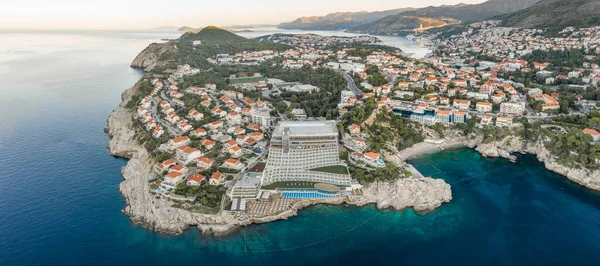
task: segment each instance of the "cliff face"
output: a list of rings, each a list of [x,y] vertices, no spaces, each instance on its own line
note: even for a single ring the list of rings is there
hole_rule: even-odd
[[[287,218],[296,215],[298,210],[316,204],[339,204],[346,203],[361,206],[367,204],[376,204],[378,208],[393,208],[400,210],[411,207],[418,211],[430,211],[451,200],[452,196],[450,185],[439,179],[413,177],[404,179],[399,179],[394,182],[369,184],[363,188],[363,196],[356,197],[349,199],[343,198],[316,200],[304,200],[296,203],[291,209],[275,215],[259,218],[251,218],[244,221],[239,221],[230,215],[222,214],[213,215],[196,213],[173,207],[172,202],[153,195],[150,191],[150,181],[155,177],[152,168],[155,163],[144,147],[134,140],[135,130],[133,123],[133,113],[125,107],[132,97],[138,90],[137,85],[125,91],[122,95],[122,102],[109,116],[106,131],[110,138],[108,149],[111,155],[129,159],[127,163],[121,170],[124,181],[120,184],[119,189],[127,204],[122,212],[130,217],[131,221],[158,232],[173,234],[180,234],[190,226],[196,226],[204,234],[224,235],[234,232],[237,228],[255,223],[263,223]]]
[[[123,106],[130,100],[132,94],[137,90],[136,85],[123,93],[123,103],[113,111],[109,117],[107,130],[110,138],[108,149],[111,155],[128,158],[128,163],[121,170],[124,180],[119,187],[121,193],[125,199],[126,203],[123,213],[129,216],[132,221],[155,231],[174,234],[181,234],[189,225],[195,225],[204,233],[225,234],[237,228],[236,220],[228,216],[206,215],[194,213],[177,208],[171,207],[171,202],[157,198],[149,192],[149,181],[153,178],[152,167],[154,163],[145,149],[132,140],[135,133],[133,126],[132,113]]]
[[[362,190],[364,195],[362,201],[356,205],[361,205],[375,203],[379,209],[392,208],[400,210],[411,207],[418,211],[432,211],[438,208],[444,203],[450,202],[452,198],[452,194],[450,185],[441,179],[411,177],[411,178],[402,179],[389,183],[376,182],[365,186]]]
[[[559,164],[544,144],[544,140],[540,139],[534,142],[526,142],[521,137],[509,136],[502,140],[484,144],[480,138],[468,144],[468,146],[473,147],[484,156],[489,157],[501,157],[513,160],[516,158],[510,153],[524,153],[536,155],[538,160],[543,163],[547,169],[567,177],[570,180],[581,185],[593,190],[600,191],[600,170],[593,170],[575,167],[569,167]]]
[[[163,67],[169,62],[164,60],[159,60],[163,54],[170,53],[175,53],[178,51],[177,46],[173,43],[169,42],[167,43],[152,43],[147,47],[135,58],[131,64],[131,67],[144,69],[142,70],[146,71],[150,71],[156,68]]]

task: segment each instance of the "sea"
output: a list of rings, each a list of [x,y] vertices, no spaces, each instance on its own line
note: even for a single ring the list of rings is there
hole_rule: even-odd
[[[108,115],[120,102],[120,94],[144,74],[129,67],[129,63],[148,44],[166,38],[176,38],[179,33],[147,31],[0,31],[0,265],[258,265],[595,265],[600,261],[600,194],[581,187],[547,170],[532,156],[520,154],[516,164],[503,159],[483,158],[471,149],[448,150],[417,157],[410,162],[424,174],[443,179],[452,185],[453,200],[431,213],[417,213],[410,209],[402,211],[378,210],[372,205],[361,208],[349,206],[316,206],[302,210],[298,215],[287,220],[245,227],[228,237],[202,236],[194,227],[177,236],[159,234],[133,224],[121,211],[125,205],[117,187],[122,180],[120,170],[126,163],[125,159],[111,157],[106,148],[109,139],[103,131]]]
[[[343,30],[329,31],[311,30],[313,31],[297,30],[289,30],[279,29],[275,27],[254,27],[252,28],[248,28],[249,31],[235,33],[246,38],[254,38],[262,36],[282,33],[285,34],[303,34],[310,33],[325,36],[333,36],[352,37],[369,34],[364,34],[348,33]],[[421,42],[409,41],[407,38],[398,36],[373,36],[378,38],[381,42],[381,44],[400,48],[406,53],[416,58],[420,58],[424,57],[431,52],[428,48],[421,44]]]

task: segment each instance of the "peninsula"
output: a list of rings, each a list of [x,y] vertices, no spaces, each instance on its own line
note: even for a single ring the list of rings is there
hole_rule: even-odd
[[[310,34],[265,36],[255,39],[246,39],[216,27],[207,27],[196,33],[186,33],[178,40],[149,45],[131,65],[147,72],[137,84],[123,94],[123,103],[109,116],[107,131],[111,138],[109,149],[112,155],[130,158],[122,170],[125,181],[119,187],[128,204],[123,211],[134,221],[157,231],[177,234],[190,226],[197,226],[203,233],[224,235],[246,225],[288,218],[302,208],[316,204],[375,204],[380,208],[413,208],[418,211],[431,211],[452,199],[450,185],[441,180],[423,176],[406,161],[410,157],[436,150],[460,146],[473,147],[485,156],[515,159],[514,152],[535,154],[546,167],[589,189],[600,190],[600,114],[597,110],[598,49],[577,50],[576,43],[597,48],[596,29],[564,29],[559,38],[539,35],[531,43],[551,43],[563,50],[570,50],[580,61],[564,61],[551,50],[539,50],[511,44],[529,36],[527,29],[506,31],[497,20],[470,24],[467,33],[444,39],[444,33],[437,32],[424,34],[434,49],[432,54],[422,59],[409,58],[396,48],[381,45],[374,37],[326,37]],[[481,50],[481,38],[496,34],[495,49]],[[491,61],[478,60],[472,52],[480,52]],[[544,62],[543,58],[553,58],[553,62]],[[523,58],[509,60],[518,54]]]
[[[379,144],[423,140],[415,125],[397,116],[377,116],[377,108],[386,109],[374,95],[360,92],[353,79],[346,79],[339,68],[324,63],[327,57],[356,58],[370,50],[388,57],[400,58],[399,51],[376,44],[378,40],[371,38],[313,37],[309,39],[287,36],[285,41],[276,43],[246,39],[216,27],[208,27],[196,33],[186,33],[179,40],[149,45],[133,62],[131,66],[145,69],[146,73],[138,83],[123,93],[121,105],[109,116],[106,130],[111,139],[108,148],[111,154],[129,159],[122,171],[124,180],[120,185],[120,190],[127,203],[123,211],[134,222],[159,232],[178,234],[190,226],[195,226],[205,234],[225,235],[242,226],[288,218],[301,209],[316,204],[376,204],[378,208],[414,209],[423,213],[434,210],[452,198],[450,185],[441,180],[422,176],[402,161],[390,161],[376,151],[382,148],[368,142],[376,131],[374,121],[389,120],[388,130],[397,124],[405,128],[403,132],[388,132],[387,139]],[[344,125],[357,117],[349,114],[347,108],[353,111],[363,110],[371,119],[363,125]],[[343,67],[362,68],[361,63],[348,63]],[[329,45],[309,49],[324,41]]]

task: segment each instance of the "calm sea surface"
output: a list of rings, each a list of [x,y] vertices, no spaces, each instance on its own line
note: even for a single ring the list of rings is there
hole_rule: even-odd
[[[562,177],[547,171],[531,156],[522,156],[515,165],[503,159],[484,159],[468,148],[423,156],[411,162],[425,174],[444,179],[452,185],[454,200],[431,214],[421,215],[411,211],[377,211],[374,207],[318,206],[301,211],[298,216],[288,220],[247,227],[229,237],[217,239],[201,236],[195,228],[179,236],[160,235],[134,225],[119,211],[125,206],[117,188],[121,180],[120,169],[127,161],[109,156],[106,147],[108,139],[103,132],[109,112],[120,103],[120,93],[133,84],[143,74],[127,67],[132,59],[150,42],[177,37],[175,32],[115,32],[0,32],[0,213],[0,265],[145,265],[168,264],[233,265],[485,265],[596,265],[600,258],[600,195],[572,184]]]
[[[348,33],[343,31],[314,31],[292,30],[285,30],[274,27],[258,27],[256,28],[250,28],[251,32],[241,32],[236,34],[249,38],[253,38],[268,35],[279,33],[296,34],[302,34],[311,33],[323,36],[338,36],[351,37],[365,35],[365,34]],[[422,47],[420,43],[409,41],[405,37],[383,36],[374,36],[381,40],[382,44],[400,48],[405,52],[410,54],[414,57],[421,58],[430,52],[426,47]]]

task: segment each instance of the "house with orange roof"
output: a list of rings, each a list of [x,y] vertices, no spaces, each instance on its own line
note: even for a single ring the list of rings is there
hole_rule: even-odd
[[[379,154],[374,152],[365,152],[367,153],[359,154],[361,153],[356,154],[355,157],[356,160],[361,161],[368,165],[372,167],[384,167],[385,163],[381,159]],[[358,154],[362,155],[358,157]]]
[[[354,135],[359,134],[360,134],[361,130],[360,131],[360,126],[357,125],[357,124],[353,124],[349,126],[348,127],[350,134]]]
[[[247,139],[250,139],[245,135],[238,135],[235,140],[238,145],[243,145]]]
[[[597,131],[597,130],[589,128],[586,128],[582,131],[585,133],[591,136],[594,142],[596,142],[600,141],[600,132]]]
[[[214,121],[205,125],[206,128],[210,130],[216,130],[224,126],[224,124],[222,120],[216,120],[218,121]]]
[[[204,148],[208,150],[210,150],[214,147],[215,143],[214,141],[206,139],[202,139],[204,140],[201,140],[201,143]]]
[[[207,135],[206,129],[205,131],[203,128],[199,128],[197,129],[193,131],[192,131],[191,135],[197,137],[203,137]]]
[[[205,100],[201,102],[201,104],[202,106],[207,108],[210,107],[211,102],[209,100]]]
[[[470,106],[470,101],[467,100],[455,99],[453,103],[453,107],[463,110],[468,110]]]
[[[188,113],[188,118],[189,118],[196,121],[201,120],[204,118],[204,115],[196,110],[194,109],[190,109]]]
[[[200,174],[195,174],[191,176],[190,176],[187,181],[187,186],[199,186],[206,178],[206,177]]]
[[[493,118],[493,117],[489,115],[486,115],[482,116],[480,123],[482,125],[491,125]]]
[[[341,117],[349,111],[345,108],[340,108],[338,111],[339,116]]]
[[[534,62],[533,64],[536,70],[543,70],[548,67],[550,63],[546,62],[544,63]]]
[[[362,138],[358,137],[352,139],[352,142],[357,149],[362,151],[363,150],[366,148],[366,144],[364,140]]]
[[[189,137],[185,136],[180,136],[172,139],[167,142],[167,146],[171,147],[169,148],[171,149],[175,149],[184,146],[189,145],[189,144],[191,141]]]
[[[403,89],[408,89],[409,87],[409,82],[398,82],[398,88]]]
[[[253,132],[248,136],[251,138],[255,140],[256,141],[260,141],[264,139],[264,134],[261,132]]]
[[[177,164],[173,166],[169,169],[169,172],[178,172],[184,174],[184,175],[188,173],[189,171],[190,170],[186,167],[180,164]]]
[[[239,160],[232,158],[228,158],[221,166],[221,167],[229,169],[240,170],[244,168],[244,166]]]
[[[484,113],[493,111],[492,110],[492,104],[488,102],[477,102],[476,104],[476,108],[477,112]]]
[[[154,167],[155,172],[159,174],[161,174],[165,171],[170,170],[168,169],[176,164],[175,160],[171,159],[167,159],[169,160],[166,160],[161,163],[156,164]]]
[[[215,186],[220,184],[223,183],[224,179],[222,173],[218,171],[212,174],[209,180],[209,184]]]
[[[180,172],[179,172],[174,171],[170,172],[164,176],[164,180],[161,182],[161,186],[167,189],[172,189],[176,187],[179,183],[183,181],[184,175],[184,174]]]
[[[165,119],[170,123],[173,124],[177,123],[181,118],[174,113],[175,112],[171,112],[169,113],[168,113]]]
[[[230,140],[226,142],[224,146],[226,146],[224,147],[228,149],[232,148],[232,147],[237,145],[236,141],[234,140]]]
[[[241,123],[242,119],[242,117],[240,113],[236,112],[232,112],[226,115],[226,120],[229,125],[236,125]]]
[[[512,125],[513,123],[513,118],[511,117],[497,117],[496,120],[496,126],[501,127],[507,127]]]
[[[243,146],[248,147],[252,147],[257,143],[255,139],[251,138],[247,138],[242,145]]]
[[[467,87],[467,81],[465,80],[460,79],[462,80],[455,80],[454,82],[456,86],[461,87]]]
[[[437,83],[437,78],[433,77],[428,77],[427,79],[426,77],[425,84],[428,85],[433,85]]]
[[[440,100],[440,104],[444,105],[448,105],[449,103],[449,98],[443,97],[441,97]]]
[[[176,155],[177,159],[181,161],[185,165],[186,165],[197,158],[199,158],[204,155],[203,154],[200,150],[187,146],[181,146],[183,147],[179,147],[176,151]]]
[[[206,157],[196,158],[196,165],[197,169],[204,171],[209,169],[213,166],[214,160]]]
[[[233,133],[233,135],[237,136],[238,135],[245,134],[246,130],[244,128],[238,127],[236,128],[235,129]]]
[[[259,125],[251,123],[250,122],[247,126],[247,129],[254,131],[260,131],[261,129],[261,127]]]
[[[227,150],[231,155],[232,157],[237,158],[241,156],[242,154],[242,148],[236,144],[235,145],[227,148]],[[233,141],[234,143],[236,142],[234,141]]]
[[[163,133],[164,135],[164,131],[162,127],[157,125],[156,127],[155,125],[154,131],[152,133],[153,138],[160,138],[160,135],[161,137]]]
[[[194,128],[189,124],[182,120],[177,123],[177,127],[184,133],[189,131]]]

